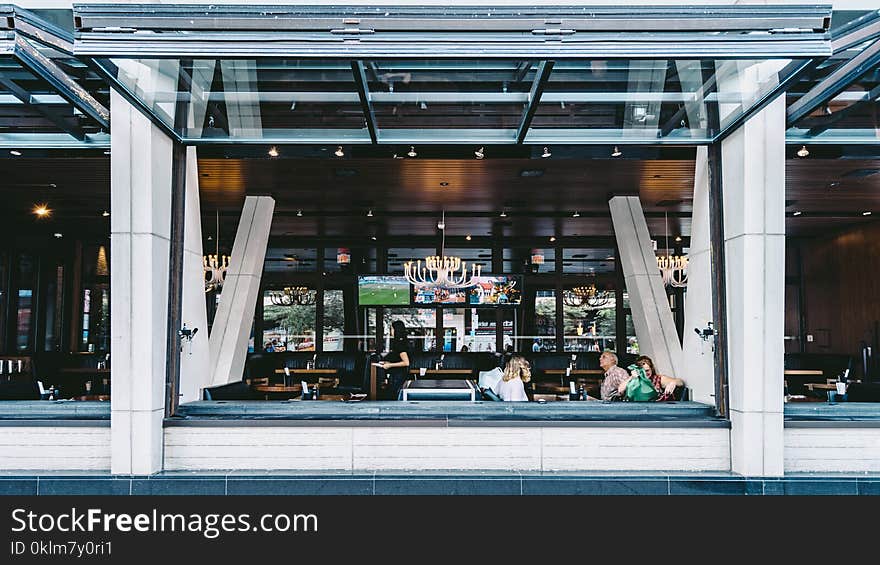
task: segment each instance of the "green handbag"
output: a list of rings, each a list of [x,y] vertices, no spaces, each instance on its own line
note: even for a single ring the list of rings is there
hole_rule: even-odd
[[[627,367],[631,373],[636,370],[637,375],[629,380],[626,385],[625,395],[627,400],[642,402],[656,400],[659,396],[651,381],[647,376],[643,368],[634,364]]]

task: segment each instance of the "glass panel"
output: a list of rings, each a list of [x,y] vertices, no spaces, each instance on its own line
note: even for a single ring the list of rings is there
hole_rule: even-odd
[[[307,140],[311,138],[328,138],[327,131],[331,130],[336,141],[370,141],[349,60],[232,59],[226,60],[196,59],[190,68],[181,69],[180,60],[113,59],[110,65],[104,64],[130,90],[150,107],[161,120],[187,138],[276,139]],[[174,102],[177,98],[180,75],[191,88],[181,93],[181,99],[188,102],[189,115],[194,118],[187,126],[173,124]]]
[[[470,274],[473,265],[479,265],[483,274],[490,274],[492,270],[492,254],[491,249],[485,248],[446,248],[445,255],[458,256],[467,264],[467,269]]]
[[[288,306],[274,304],[272,298],[272,291],[268,290],[263,293],[263,332],[262,341],[264,351],[271,352],[288,351],[315,351],[315,333],[317,313],[315,301],[316,292],[312,290],[307,290],[306,304],[295,304]]]
[[[28,254],[20,254],[18,258],[18,282],[16,312],[16,350],[25,351],[30,349],[33,341],[33,307],[34,289],[36,281],[36,269],[34,257]]]
[[[632,315],[628,310],[626,313],[626,331],[627,335],[626,352],[633,354],[639,354],[639,346],[633,322]]]
[[[539,290],[536,292],[535,307],[535,323],[536,335],[531,346],[531,351],[535,352],[542,351],[556,351],[556,299],[554,290]]]
[[[55,264],[53,271],[49,271],[46,286],[45,306],[46,310],[45,321],[45,336],[44,351],[60,351],[62,343],[62,326],[64,307],[63,301],[64,281],[64,264]]]
[[[361,326],[364,328],[364,336],[361,349],[364,351],[376,351],[377,349],[376,338],[377,310],[373,308],[364,308],[363,313],[364,319]]]
[[[483,60],[392,60],[368,62],[367,67],[368,85],[379,130],[410,129],[455,129],[468,128],[509,130],[509,135],[513,136],[521,121],[538,63],[527,61]]]
[[[338,272],[367,274],[376,272],[376,248],[329,247],[324,249],[324,272]]]
[[[565,351],[603,351],[607,349],[615,350],[616,320],[615,301],[613,297],[615,291],[608,291],[613,296],[608,302],[601,306],[596,308],[588,306],[575,306],[563,303],[564,331],[564,343]]]
[[[264,272],[283,272],[287,273],[304,272],[314,272],[317,267],[317,250],[314,248],[268,248],[266,255],[264,265]]]
[[[391,332],[391,324],[396,320],[402,320],[407,328],[411,346],[417,350],[426,351],[436,350],[435,336],[436,330],[436,309],[402,308],[385,308],[383,317],[384,339],[384,351],[388,350],[390,346]]]
[[[420,260],[424,261],[425,256],[437,255],[437,249],[433,247],[429,248],[389,248],[387,251],[387,273],[391,274],[400,275],[404,274],[404,263],[408,261],[416,261]]]
[[[109,303],[110,281],[109,249],[103,244],[83,247],[83,289],[80,319],[82,332],[78,350],[91,352],[98,351],[109,351],[110,341],[110,316]]]
[[[773,89],[799,66],[788,59],[761,60],[567,60],[556,61],[525,142],[554,141],[587,137],[597,140],[616,141],[643,140],[653,142],[664,138],[704,142],[709,141]],[[719,122],[709,123],[713,114],[720,116]],[[717,113],[710,111],[714,105]]]
[[[343,290],[325,290],[323,303],[324,305],[324,314],[322,322],[323,332],[323,351],[342,351],[344,347],[344,337],[345,323]]]
[[[570,273],[586,274],[597,273],[612,273],[615,271],[614,250],[609,248],[597,248],[589,249],[567,248],[563,250],[563,273]]]
[[[503,269],[505,274],[536,273],[555,272],[556,267],[555,252],[555,248],[505,248],[503,251]]]
[[[494,352],[496,348],[496,311],[492,309],[483,309],[443,308],[444,342],[444,351]]]
[[[6,343],[6,308],[9,291],[7,286],[8,282],[8,265],[9,255],[5,252],[0,252],[0,349],[5,351]]]

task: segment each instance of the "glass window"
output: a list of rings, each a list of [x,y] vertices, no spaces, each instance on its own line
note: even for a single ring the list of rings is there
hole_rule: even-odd
[[[20,254],[18,258],[18,283],[16,313],[16,350],[25,351],[30,349],[33,342],[33,306],[34,290],[36,279],[36,270],[34,257],[28,254]]]
[[[563,251],[563,273],[589,274],[598,273],[611,273],[615,271],[615,265],[614,250],[610,248],[565,248]]]
[[[626,353],[639,354],[639,347],[632,316],[630,306],[628,292],[623,292],[623,303],[626,319]]]
[[[46,283],[45,314],[45,338],[44,351],[60,351],[62,344],[62,327],[64,306],[63,302],[64,286],[64,266],[60,263],[56,263],[53,270],[48,273],[48,279]]]
[[[554,290],[538,290],[536,293],[535,304],[535,324],[536,334],[530,347],[531,352],[546,351],[556,351],[556,298]]]
[[[479,266],[483,274],[492,274],[492,254],[491,249],[485,248],[446,248],[444,254],[459,257],[465,262],[468,273],[470,273],[473,265]]]
[[[266,255],[264,265],[264,271],[269,272],[282,272],[286,273],[307,272],[312,272],[316,271],[317,265],[317,250],[314,248],[309,249],[303,248],[273,248],[268,249]]]
[[[9,257],[6,252],[0,252],[0,350],[5,350],[6,338],[6,306],[9,289],[7,288],[8,280],[8,266],[7,262]]]
[[[279,351],[315,351],[316,319],[317,315],[316,302],[316,291],[305,288],[293,303],[286,305],[278,299],[279,291],[269,290],[265,291],[263,297],[263,334],[262,339],[264,351],[274,352]]]
[[[411,261],[415,262],[420,260],[424,262],[425,257],[437,254],[437,250],[434,246],[430,248],[389,248],[387,251],[387,273],[392,274],[404,274],[404,263]]]
[[[555,248],[505,248],[503,251],[503,270],[505,274],[536,273],[550,273],[555,272],[556,266]]]
[[[407,328],[411,346],[422,351],[432,351],[436,349],[435,335],[436,331],[436,309],[403,308],[385,308],[383,320],[384,336],[384,348],[386,352],[390,346],[391,332],[391,324],[396,320],[402,320]]]
[[[110,280],[109,249],[103,245],[93,245],[83,247],[83,284],[80,322],[81,328],[81,337],[77,348],[81,351],[109,351],[110,343]]]
[[[368,248],[329,247],[324,249],[324,272],[339,272],[367,274],[376,272],[376,248]]]
[[[615,350],[616,318],[614,291],[606,291],[606,298],[598,298],[590,304],[575,304],[579,301],[563,300],[564,342],[565,351],[603,351],[607,349]]]
[[[484,308],[480,309],[476,308],[467,309],[461,308],[443,308],[444,351],[462,351],[465,346],[467,351],[495,352],[496,348],[496,310]]]
[[[364,351],[376,351],[377,349],[376,337],[377,311],[375,308],[363,308],[363,315],[362,328],[364,328],[364,332],[361,343],[361,349]]]
[[[323,302],[324,308],[324,314],[322,322],[323,333],[322,346],[324,351],[342,351],[344,348],[344,334],[345,328],[344,305],[343,290],[325,290]]]

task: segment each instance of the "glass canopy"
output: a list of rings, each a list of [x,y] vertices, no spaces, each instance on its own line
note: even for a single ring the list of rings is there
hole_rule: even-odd
[[[77,36],[73,52],[84,60],[91,59],[107,80],[169,134],[186,143],[447,144],[451,143],[704,144],[717,140],[779,94],[813,61],[832,54],[826,35],[831,9],[817,6],[637,7],[541,8],[320,7],[112,5],[75,5]]]
[[[104,80],[71,54],[73,43],[72,36],[27,12],[10,6],[0,6],[0,10],[6,17],[0,20],[0,92],[0,147],[19,148],[49,148],[70,147],[97,148],[109,146],[109,110],[109,88]]]

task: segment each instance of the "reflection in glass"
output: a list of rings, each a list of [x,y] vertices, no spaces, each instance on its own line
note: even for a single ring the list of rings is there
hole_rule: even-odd
[[[391,325],[396,320],[403,321],[408,331],[410,345],[414,350],[425,351],[431,351],[436,350],[436,310],[432,309],[406,308],[385,308],[383,317],[384,339],[384,351],[388,350],[390,346],[391,334]]]
[[[266,290],[263,295],[263,334],[262,338],[263,350],[267,352],[298,351],[315,351],[315,333],[317,309],[314,299],[315,290],[308,290],[312,295],[311,304],[304,305],[296,304],[289,306],[280,306],[273,303],[270,290]]]
[[[530,347],[531,352],[556,351],[556,302],[555,291],[551,290],[540,290],[536,292],[535,305],[535,322],[536,334]]]
[[[564,339],[565,351],[603,351],[607,349],[615,350],[616,319],[614,291],[607,291],[611,296],[610,302],[599,308],[594,308],[586,306],[575,306],[563,303]]]
[[[324,316],[322,321],[323,335],[322,341],[323,351],[342,351],[344,347],[344,336],[345,324],[343,290],[325,290],[323,303],[324,307]]]

